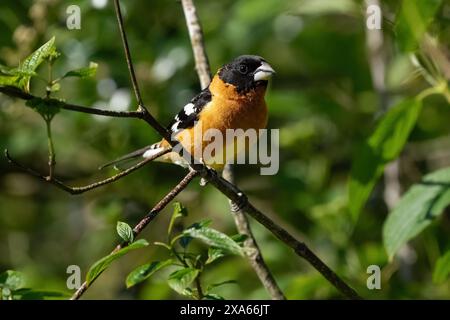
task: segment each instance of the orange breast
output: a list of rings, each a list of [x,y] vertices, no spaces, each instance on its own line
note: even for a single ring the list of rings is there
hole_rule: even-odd
[[[225,83],[216,76],[213,79],[210,85],[210,90],[213,96],[212,101],[204,107],[201,112],[199,121],[193,128],[187,129],[178,134],[177,138],[186,149],[198,159],[203,157],[203,161],[210,166],[220,170],[223,168],[225,162],[235,155],[230,153],[230,149],[234,153],[239,151],[234,147],[225,145],[227,129],[241,129],[245,131],[249,129],[254,129],[257,131],[266,127],[267,123],[267,107],[264,99],[265,87],[259,87],[245,94],[238,94],[233,86]],[[213,141],[204,141],[205,133],[210,129],[217,129],[222,135],[223,144],[227,151],[213,152],[211,157],[202,155],[208,154],[205,148]],[[167,160],[174,161],[176,155],[168,154]]]

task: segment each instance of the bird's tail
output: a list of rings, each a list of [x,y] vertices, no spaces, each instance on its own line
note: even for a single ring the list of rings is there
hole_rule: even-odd
[[[160,152],[164,150],[166,147],[162,142],[158,142],[132,152],[112,161],[105,164],[99,167],[99,171],[107,167],[114,166],[115,169],[121,170],[128,166],[134,162],[139,161],[143,158],[147,158],[151,157]]]

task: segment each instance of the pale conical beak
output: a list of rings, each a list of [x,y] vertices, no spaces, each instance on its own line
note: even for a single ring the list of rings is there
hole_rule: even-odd
[[[260,67],[259,67],[255,70],[254,77],[254,81],[267,80],[269,80],[271,77],[275,72],[273,68],[266,62],[262,62]]]

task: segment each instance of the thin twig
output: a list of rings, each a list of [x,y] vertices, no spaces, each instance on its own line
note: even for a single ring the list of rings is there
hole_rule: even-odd
[[[57,107],[61,109],[69,110],[78,112],[103,116],[122,118],[133,118],[142,119],[143,117],[142,112],[132,111],[117,111],[101,109],[87,107],[69,103],[56,99],[51,98],[44,101],[47,101],[49,106],[53,106]],[[21,90],[15,87],[9,86],[0,86],[0,92],[10,97],[19,98],[26,101],[34,99],[41,99],[41,98]]]
[[[169,193],[156,204],[153,208],[133,229],[135,239],[142,231],[158,214],[162,210],[182,191],[186,188],[189,184],[199,173],[195,171],[190,171]],[[70,300],[76,300],[80,298],[88,288],[87,282],[84,282],[71,297]],[[125,247],[130,244],[127,242],[123,242],[115,247],[115,249],[109,254],[112,254]],[[90,283],[92,284],[95,279]]]
[[[111,177],[104,180],[93,183],[86,186],[78,187],[72,187],[67,185],[59,180],[55,178],[51,175],[45,176],[37,172],[32,169],[21,164],[10,156],[8,151],[9,150],[5,149],[5,156],[9,162],[16,166],[22,170],[43,181],[50,183],[63,190],[69,193],[74,195],[83,193],[94,189],[114,182],[126,176],[142,167],[153,160],[171,151],[171,148],[160,151],[151,157],[147,158],[133,166]]]
[[[204,89],[208,86],[211,80],[211,74],[210,67],[207,55],[203,38],[203,33],[193,0],[182,0],[182,5],[189,34],[194,56],[196,69],[200,80],[201,88]]]
[[[124,28],[123,17],[121,11],[120,5],[118,0],[114,0],[114,6],[118,23],[120,33],[124,50],[130,77],[135,95],[138,103],[138,111],[143,111],[139,109],[147,110],[143,104],[143,102],[138,85],[130,52],[127,38],[126,33]]]

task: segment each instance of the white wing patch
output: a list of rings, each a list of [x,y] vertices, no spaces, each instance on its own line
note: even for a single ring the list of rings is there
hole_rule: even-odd
[[[141,156],[144,158],[148,158],[152,157],[158,153],[164,150],[164,148],[162,147],[160,147],[159,143],[155,143]]]
[[[195,107],[193,103],[190,103],[186,105],[185,106],[183,109],[186,116],[188,116],[194,113],[195,113]]]

